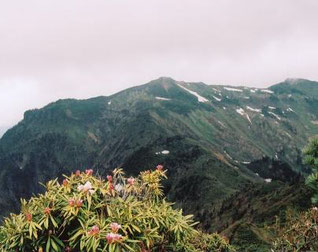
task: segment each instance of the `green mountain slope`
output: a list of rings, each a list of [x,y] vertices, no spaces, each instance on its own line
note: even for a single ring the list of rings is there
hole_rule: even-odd
[[[165,190],[169,198],[187,211],[196,212],[198,219],[203,212],[209,212],[210,208],[250,187],[255,188],[277,184],[276,190],[289,185],[301,173],[307,172],[301,161],[301,150],[311,136],[318,134],[318,83],[304,80],[289,80],[266,89],[239,87],[211,86],[201,83],[191,83],[179,82],[169,78],[161,78],[144,85],[128,89],[108,97],[98,97],[86,100],[60,100],[41,109],[27,111],[22,121],[4,134],[0,141],[0,215],[6,215],[10,211],[19,209],[19,197],[29,197],[33,194],[41,191],[43,187],[39,183],[64,174],[70,174],[73,170],[89,167],[104,175],[114,168],[120,166],[124,168],[128,174],[137,174],[140,170],[150,169],[160,162],[169,170],[169,179],[165,185]],[[217,222],[211,217],[211,224],[205,227],[213,230],[213,224]],[[235,218],[228,218],[227,222],[236,222]],[[252,196],[247,198],[252,201]]]

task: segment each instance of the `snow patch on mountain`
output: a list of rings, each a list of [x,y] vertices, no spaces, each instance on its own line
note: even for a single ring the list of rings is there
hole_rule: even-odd
[[[243,116],[244,117],[246,117],[249,122],[252,123],[249,116],[244,110],[245,109],[240,108],[235,110],[237,111],[236,112]]]
[[[160,154],[167,155],[171,152],[168,150],[164,150],[160,152],[157,152],[154,154],[158,155]]]
[[[226,87],[222,87],[225,89],[229,91],[242,92],[243,92],[243,90],[234,88]]]
[[[172,99],[161,97],[154,97],[158,100],[161,100],[168,101]]]
[[[186,88],[179,84],[177,84],[179,87],[185,90],[191,94],[197,97],[199,102],[208,102],[208,99],[205,98],[201,96],[196,92],[190,90]]]
[[[222,99],[215,96],[212,97],[215,99],[215,100],[220,102],[221,100]]]
[[[261,109],[256,109],[249,106],[246,106],[247,109],[254,112],[261,112]]]
[[[270,90],[266,89],[262,89],[261,92],[273,94],[274,92]]]
[[[278,120],[282,120],[281,119],[279,116],[272,112],[267,112],[277,118]]]

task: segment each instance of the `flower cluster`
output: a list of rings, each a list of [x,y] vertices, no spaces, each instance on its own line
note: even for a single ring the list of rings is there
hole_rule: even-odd
[[[106,237],[106,241],[107,239],[108,244],[117,243],[115,242],[120,242],[122,239],[123,238],[122,235],[118,234],[118,232],[121,227],[122,226],[117,223],[111,223],[110,226],[112,232],[107,234]]]
[[[87,182],[83,185],[80,185],[77,187],[78,191],[81,191],[85,193],[90,192],[88,193],[93,194],[95,191],[91,188],[93,188],[91,182],[87,181],[89,182]]]
[[[91,176],[93,174],[93,170],[91,169],[86,169],[85,171],[86,175]]]
[[[163,171],[163,165],[157,165],[157,168],[156,166],[157,171]]]
[[[111,193],[115,188],[113,184],[113,177],[110,175],[107,176],[108,184],[108,189]]]
[[[134,186],[135,180],[135,179],[131,177],[132,178],[128,178],[127,180],[128,184],[132,186],[133,184]]]
[[[72,207],[76,206],[78,208],[82,207],[83,203],[83,200],[78,199],[80,200],[76,200],[72,198],[68,200],[68,205]]]
[[[65,178],[62,183],[64,185],[62,186],[67,186],[68,184],[68,182]]]
[[[117,223],[112,223],[111,222],[110,227],[113,233],[117,233],[118,231],[121,227],[122,226]]]
[[[28,222],[31,222],[33,217],[32,214],[28,213],[25,214],[25,215]]]
[[[44,213],[47,215],[49,215],[51,211],[52,210],[48,207],[47,207],[44,209]]]
[[[106,236],[107,243],[110,244],[114,243],[119,242],[122,240],[122,235],[115,233],[108,233]]]
[[[96,225],[94,225],[88,233],[90,235],[95,236],[99,234],[99,230],[100,231],[98,226]]]

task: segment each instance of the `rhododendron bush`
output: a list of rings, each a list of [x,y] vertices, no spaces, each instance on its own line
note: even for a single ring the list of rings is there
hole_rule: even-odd
[[[90,169],[85,172],[77,171],[69,177],[65,177],[61,185],[56,179],[47,183],[45,193],[32,198],[28,201],[21,200],[21,214],[13,214],[4,220],[3,226],[0,227],[0,251],[117,251],[198,251],[228,251],[233,250],[224,239],[216,234],[205,234],[192,228],[197,224],[192,220],[192,215],[182,216],[182,211],[173,209],[171,204],[164,199],[161,184],[161,180],[166,177],[163,167],[159,165],[156,170],[141,172],[137,178],[126,177],[121,169],[114,170],[112,175],[107,176],[107,181],[92,175],[94,171]]]

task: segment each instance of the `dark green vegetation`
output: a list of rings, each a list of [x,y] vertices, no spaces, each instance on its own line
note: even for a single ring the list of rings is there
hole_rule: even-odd
[[[276,238],[274,239],[273,246],[276,251],[318,251],[318,208],[316,206],[306,211],[299,212],[289,210],[285,212],[285,216],[278,217],[274,225],[272,225],[271,229]],[[318,201],[318,138],[313,138],[303,151],[305,156],[304,161],[307,164],[312,168],[312,173],[306,178],[306,184],[313,189],[314,196],[312,198],[312,203],[317,205]]]
[[[0,214],[7,215],[11,210],[18,211],[20,197],[28,198],[34,193],[42,192],[43,188],[39,183],[64,174],[69,174],[75,170],[90,167],[103,176],[114,168],[120,166],[129,174],[135,175],[156,165],[161,162],[169,172],[169,179],[165,184],[165,192],[169,200],[174,201],[188,213],[195,213],[195,217],[204,223],[203,228],[210,231],[223,231],[231,240],[248,250],[243,243],[261,245],[266,249],[270,241],[263,229],[264,222],[270,222],[288,205],[306,207],[310,197],[303,185],[301,175],[309,171],[302,163],[302,149],[310,137],[318,134],[318,83],[305,80],[288,80],[264,90],[244,87],[227,88],[223,86],[211,86],[200,83],[190,83],[178,82],[168,78],[160,78],[145,85],[129,89],[108,97],[98,97],[86,100],[60,100],[41,109],[26,112],[22,121],[4,135],[0,141]],[[208,101],[199,102],[197,97],[183,88],[196,92]]]
[[[305,163],[309,165],[312,169],[312,173],[307,177],[306,184],[311,188],[314,190],[314,194],[312,198],[312,203],[317,205],[318,203],[318,138],[314,138],[306,147],[304,150],[305,158]]]
[[[283,220],[279,219],[271,228],[274,232],[276,234],[276,238],[273,243],[273,247],[275,251],[299,251],[303,252],[312,251],[318,251],[318,209],[316,206],[305,211],[299,212],[290,210],[286,212],[285,216]]]

